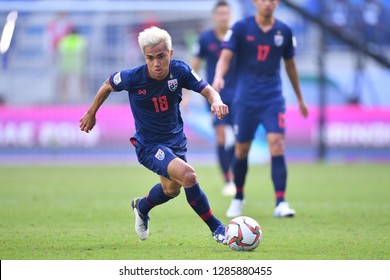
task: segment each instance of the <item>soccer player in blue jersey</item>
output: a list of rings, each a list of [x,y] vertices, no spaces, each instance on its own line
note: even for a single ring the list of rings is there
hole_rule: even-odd
[[[148,238],[149,230],[149,212],[153,207],[162,204],[179,195],[182,185],[189,204],[211,230],[213,238],[218,242],[226,244],[225,233],[226,228],[213,214],[206,196],[199,185],[195,171],[186,161],[187,141],[183,129],[183,123],[179,107],[182,97],[182,89],[184,88],[201,93],[211,104],[211,110],[220,120],[228,114],[228,107],[222,101],[219,94],[205,81],[198,77],[192,69],[184,62],[172,59],[173,52],[171,36],[166,31],[157,27],[151,27],[139,33],[138,41],[146,63],[136,68],[123,70],[112,74],[101,86],[87,112],[80,120],[80,129],[88,133],[94,126],[96,122],[96,113],[112,91],[127,91],[135,122],[136,132],[130,141],[134,145],[138,160],[143,165],[160,176],[160,182],[155,185],[145,197],[134,199],[131,204],[135,217],[135,229],[140,239],[144,240]]]
[[[192,67],[197,73],[204,59],[206,63],[207,81],[211,84],[215,74],[215,69],[219,56],[221,50],[220,46],[223,41],[223,39],[230,27],[230,23],[232,16],[231,10],[229,4],[224,0],[220,0],[215,5],[213,9],[213,19],[215,26],[201,34],[194,49],[194,57],[191,64]],[[221,120],[214,116],[212,122],[215,131],[218,161],[220,167],[222,172],[225,183],[222,191],[224,195],[231,196],[236,194],[236,188],[233,181],[231,169],[234,150],[234,145],[229,147],[226,144],[225,130],[227,126],[233,127],[232,106],[231,106],[235,92],[236,77],[234,64],[226,75],[226,80],[225,87],[221,90],[220,94],[223,101],[229,108],[229,115]]]
[[[303,117],[307,117],[308,111],[301,93],[298,77],[298,73],[294,59],[295,39],[290,28],[285,24],[274,17],[274,12],[279,4],[277,0],[253,0],[256,10],[255,16],[248,17],[236,22],[225,38],[220,58],[217,64],[213,87],[218,91],[224,87],[224,78],[234,55],[237,59],[237,71],[238,75],[237,94],[234,103],[234,126],[236,138],[235,155],[233,166],[234,178],[237,190],[236,195],[225,214],[229,217],[241,215],[244,207],[244,187],[248,166],[248,154],[258,126],[262,124],[265,129],[271,157],[271,176],[275,190],[276,204],[274,211],[274,217],[293,217],[296,213],[285,200],[287,177],[287,168],[284,154],[285,150],[285,100],[282,94],[282,89],[280,73],[280,66],[282,57],[284,62],[286,71],[297,98],[300,111]]]

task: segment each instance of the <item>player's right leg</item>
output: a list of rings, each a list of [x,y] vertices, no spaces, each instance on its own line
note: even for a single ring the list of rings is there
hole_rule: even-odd
[[[165,194],[161,183],[158,183],[153,187],[145,197],[141,198],[137,198],[133,200],[131,204],[135,217],[135,229],[138,236],[143,240],[147,239],[149,232],[149,212],[156,206],[164,203],[175,197],[177,195],[172,195],[172,196]],[[167,180],[169,180],[165,178],[161,177]],[[180,189],[180,186],[177,188]]]
[[[236,187],[236,193],[234,198],[231,202],[226,214],[227,217],[236,217],[242,214],[245,202],[244,197],[244,189],[245,181],[248,169],[248,156],[251,144],[251,142],[245,142],[243,143],[236,143],[235,148],[235,155],[233,163],[233,168],[234,180]]]
[[[232,176],[230,168],[231,168],[232,159],[233,155],[234,147],[226,148],[225,130],[226,126],[221,120],[217,120],[219,121],[214,121],[214,125],[216,140],[217,157],[221,172],[224,180],[224,184],[222,192],[224,196],[234,196],[236,192],[235,184],[232,180]]]
[[[130,142],[135,146],[137,155],[140,162],[142,164],[150,170],[160,175],[161,182],[152,187],[146,197],[134,199],[131,204],[133,212],[135,216],[135,229],[138,236],[143,240],[147,239],[149,234],[149,213],[154,207],[164,203],[177,196],[180,192],[180,186],[179,184],[168,179],[167,167],[169,164],[176,156],[171,150],[161,145],[155,146],[145,146],[140,143],[133,137]],[[165,187],[171,183],[172,187],[171,188]]]
[[[141,199],[142,198],[134,198],[136,199],[132,200],[131,205],[133,212],[135,216],[135,230],[137,234],[141,240],[145,240],[148,238],[149,232],[149,221],[150,219],[148,214],[145,215],[140,212],[139,207]]]

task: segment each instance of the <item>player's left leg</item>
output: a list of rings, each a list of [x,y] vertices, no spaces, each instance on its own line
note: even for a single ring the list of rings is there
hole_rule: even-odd
[[[236,186],[236,193],[234,199],[232,200],[226,213],[226,217],[235,217],[242,214],[245,202],[244,197],[244,190],[246,177],[248,170],[248,157],[251,146],[251,144],[260,121],[260,114],[257,106],[246,106],[242,104],[236,103],[234,117],[234,124],[233,126],[235,134],[235,147],[233,163],[233,170],[234,182]]]
[[[271,176],[274,187],[276,202],[276,206],[274,212],[274,217],[293,217],[295,214],[295,210],[291,209],[285,200],[285,196],[287,183],[287,168],[284,154],[285,152],[285,107],[284,102],[277,102],[268,106],[265,110],[262,116],[262,122],[267,134],[267,140],[271,157]]]
[[[146,146],[137,141],[134,137],[130,139],[132,144],[135,146],[137,155],[139,162],[152,171],[160,175],[161,182],[152,187],[147,195],[142,198],[135,198],[131,203],[132,209],[135,216],[135,229],[138,236],[143,240],[147,239],[149,234],[149,213],[152,208],[156,206],[164,203],[177,196],[180,192],[181,185],[168,179],[167,167],[170,161],[177,157],[172,150],[162,145],[154,146]]]
[[[271,156],[271,176],[275,191],[276,205],[274,212],[274,217],[291,217],[295,216],[295,210],[291,209],[288,204],[285,200],[285,196],[287,183],[287,167],[285,158],[284,154],[285,148],[285,140],[284,133],[267,133],[267,139]]]
[[[184,187],[185,192],[188,203],[202,220],[207,224],[211,231],[213,237],[216,241],[221,243],[226,244],[225,233],[225,227],[213,214],[209,203],[206,195],[203,191],[199,185],[197,181],[197,176],[193,167],[188,164],[180,158],[175,158],[169,163],[168,168],[168,173],[171,180],[175,181]]]

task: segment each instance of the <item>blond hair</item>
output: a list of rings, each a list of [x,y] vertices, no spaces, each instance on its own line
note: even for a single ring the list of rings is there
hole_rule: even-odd
[[[163,29],[162,29],[155,26],[149,28],[148,28],[139,33],[138,40],[139,45],[143,54],[144,54],[144,51],[145,47],[153,47],[163,42],[169,51],[172,50],[172,41],[171,37],[167,31]]]

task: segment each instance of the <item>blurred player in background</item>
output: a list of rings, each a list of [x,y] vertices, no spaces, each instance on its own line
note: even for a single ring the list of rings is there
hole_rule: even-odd
[[[226,244],[225,235],[225,226],[213,215],[207,198],[199,185],[195,171],[186,161],[187,140],[183,130],[183,123],[179,107],[182,97],[182,89],[186,88],[201,93],[211,104],[211,110],[217,117],[221,119],[228,114],[228,108],[222,101],[219,94],[205,81],[199,78],[189,66],[181,61],[171,59],[173,54],[171,37],[165,30],[155,27],[151,27],[139,33],[138,42],[144,56],[146,63],[138,67],[114,73],[106,80],[98,91],[95,98],[86,114],[80,120],[80,129],[88,133],[95,125],[97,111],[112,91],[127,91],[135,123],[136,133],[130,140],[134,146],[139,162],[150,170],[160,175],[160,182],[155,185],[145,197],[134,199],[131,204],[135,217],[135,229],[140,239],[144,240],[148,238],[149,230],[149,212],[153,207],[162,204],[179,195],[182,185],[185,192],[188,203],[211,230],[213,238],[218,242]]]
[[[227,1],[221,0],[214,5],[213,14],[214,27],[204,32],[200,35],[197,43],[194,49],[194,56],[191,65],[194,70],[198,72],[201,66],[202,60],[206,60],[207,81],[211,84],[215,74],[215,69],[221,50],[220,46],[223,41],[223,39],[230,27],[230,23],[232,16],[231,9]],[[231,106],[235,92],[236,77],[235,72],[235,65],[232,65],[226,75],[226,81],[225,86],[220,93],[222,99],[225,104],[229,106],[230,111],[228,116],[220,120],[214,116],[212,121],[215,132],[218,162],[222,172],[224,180],[223,195],[232,196],[236,193],[236,188],[233,181],[231,169],[231,165],[234,153],[234,145],[227,146],[226,135],[226,125],[233,127],[232,108]],[[188,103],[189,94],[187,93],[184,101],[186,107]]]
[[[300,111],[303,116],[307,117],[308,111],[303,99],[300,88],[297,69],[294,58],[295,42],[291,29],[285,24],[274,17],[274,12],[279,4],[277,0],[252,0],[257,10],[256,14],[238,21],[229,32],[225,39],[222,52],[217,65],[213,86],[218,91],[224,87],[224,79],[229,68],[233,56],[237,56],[237,69],[238,77],[236,98],[234,104],[234,127],[236,136],[235,157],[233,166],[234,176],[237,192],[226,213],[227,217],[234,217],[242,214],[244,203],[244,186],[248,168],[248,154],[258,126],[262,124],[265,129],[271,157],[271,176],[274,187],[276,199],[276,206],[274,210],[274,217],[293,217],[296,213],[285,200],[287,177],[287,168],[284,154],[285,150],[285,100],[282,94],[282,89],[280,71],[280,62],[283,57],[288,76],[297,98]]]

